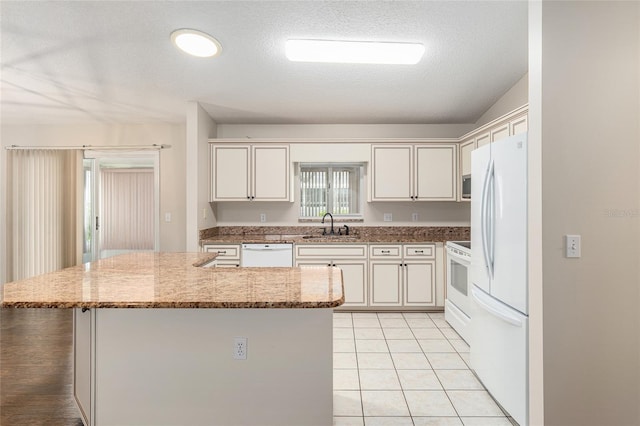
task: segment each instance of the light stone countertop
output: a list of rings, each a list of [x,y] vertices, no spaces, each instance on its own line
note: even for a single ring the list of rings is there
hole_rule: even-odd
[[[213,260],[216,255],[211,253],[132,253],[113,257],[5,284],[1,307],[32,308],[334,308],[344,303],[342,273],[339,268],[331,267],[261,268],[205,268],[200,266]]]

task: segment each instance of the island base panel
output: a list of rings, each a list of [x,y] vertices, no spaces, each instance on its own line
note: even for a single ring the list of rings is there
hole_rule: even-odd
[[[93,410],[83,409],[84,413],[91,413],[91,425],[244,425],[331,425],[333,412],[332,401],[332,309],[91,309],[94,351],[91,362],[93,393],[91,397]],[[233,358],[233,337],[247,337],[247,360],[237,360]],[[88,368],[85,362],[75,368]]]

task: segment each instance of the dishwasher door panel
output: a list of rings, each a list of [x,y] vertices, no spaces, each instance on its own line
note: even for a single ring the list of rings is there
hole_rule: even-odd
[[[291,267],[293,263],[293,253],[292,244],[242,244],[241,266],[246,267]]]

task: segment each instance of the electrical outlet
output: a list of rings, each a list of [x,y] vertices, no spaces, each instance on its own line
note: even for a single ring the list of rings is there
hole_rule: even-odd
[[[581,258],[581,235],[565,235],[565,246],[566,252],[565,254],[567,258]]]
[[[392,220],[392,213],[384,213],[383,216],[383,221],[387,222],[391,222]]]
[[[266,223],[267,219],[266,213],[261,213],[260,216],[260,222],[264,223],[265,221]]]
[[[418,213],[414,213],[416,212],[412,213],[411,217],[413,222],[417,222],[419,218],[419,217]]]
[[[233,354],[233,358],[237,360],[247,360],[247,337],[234,337]]]
[[[170,212],[166,212],[165,215],[165,222],[169,223],[170,221],[171,223],[172,217],[172,216]]]
[[[206,219],[207,217],[207,215],[206,208],[203,208],[202,211],[202,219]]]

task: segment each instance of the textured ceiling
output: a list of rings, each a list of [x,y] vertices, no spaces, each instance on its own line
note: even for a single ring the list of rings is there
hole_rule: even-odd
[[[2,123],[184,122],[187,101],[199,101],[217,123],[471,123],[527,72],[527,3],[523,1],[433,1],[335,2],[305,1],[155,2],[81,1],[55,2],[2,1],[0,5]],[[365,65],[294,63],[284,57],[284,43],[289,38],[402,41],[421,42],[426,46],[425,55],[419,65]],[[213,35],[224,45],[222,55],[212,59],[192,58],[173,48],[168,35],[177,28],[195,28]]]

